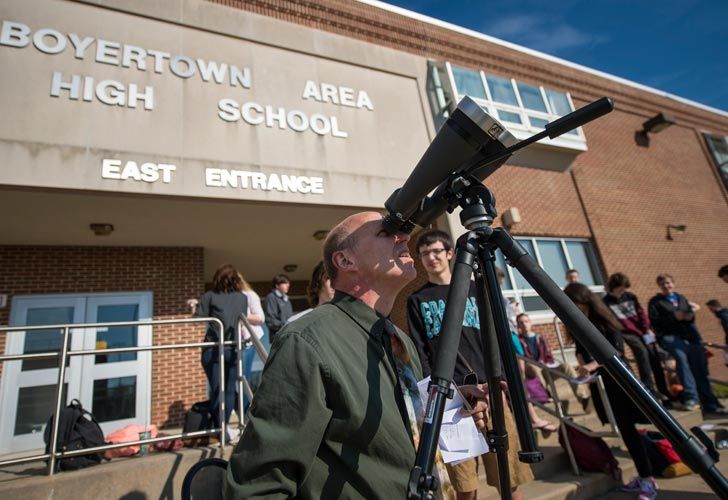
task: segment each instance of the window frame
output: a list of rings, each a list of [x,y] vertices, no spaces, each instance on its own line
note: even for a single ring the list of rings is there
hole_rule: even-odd
[[[593,293],[605,294],[604,277],[591,239],[585,238],[559,237],[552,237],[521,235],[512,237],[517,240],[529,240],[534,250],[534,257],[537,261],[539,266],[543,268],[543,263],[537,241],[558,241],[567,263],[567,269],[573,269],[573,264],[567,246],[567,242],[587,243],[590,249],[587,254],[595,279],[601,281],[600,285],[588,286]],[[502,294],[507,299],[514,298],[518,303],[518,312],[527,312],[533,323],[538,324],[551,323],[556,316],[551,309],[545,310],[526,311],[523,305],[522,297],[537,297],[538,293],[533,288],[515,288],[517,284],[515,276],[516,269],[507,264],[504,269],[513,288],[509,289],[502,288]]]
[[[512,78],[496,75],[488,75],[482,70],[476,70],[453,64],[446,60],[446,70],[456,101],[460,101],[466,94],[462,94],[456,84],[454,76],[453,66],[460,70],[469,71],[480,75],[482,85],[485,91],[486,99],[468,95],[493,117],[507,125],[509,130],[524,132],[531,135],[543,131],[543,127],[532,125],[531,117],[545,120],[550,123],[561,117],[552,110],[547,96],[547,91],[560,93],[565,96],[573,113],[575,109],[572,98],[569,92],[564,92],[546,88],[541,85],[525,82],[521,83],[538,89],[542,100],[548,113],[542,112],[525,107],[518,88],[518,81]],[[509,81],[518,105],[512,105],[495,101],[491,94],[488,82],[488,76]],[[561,138],[582,143],[587,142],[582,127],[579,127],[573,131],[563,134]],[[520,124],[502,119],[497,110],[517,114],[521,120]]]
[[[717,171],[718,176],[722,182],[724,189],[728,191],[728,154],[726,155],[726,159],[721,162],[718,155],[720,154],[716,149],[714,142],[722,142],[728,151],[728,136],[706,132],[704,132],[703,135],[713,163]]]

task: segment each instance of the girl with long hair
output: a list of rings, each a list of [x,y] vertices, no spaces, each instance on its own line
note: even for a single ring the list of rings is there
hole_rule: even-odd
[[[223,326],[223,332],[219,332],[219,328],[214,322],[207,325],[204,342],[218,342],[221,334],[225,341],[234,340],[240,317],[248,314],[248,297],[242,293],[244,281],[241,274],[231,264],[225,264],[218,268],[213,277],[212,288],[203,294],[197,304],[195,315],[199,317],[211,317],[219,319]],[[217,428],[222,424],[219,420],[220,362],[218,347],[208,347],[202,350],[201,362],[211,388],[210,401],[210,409]],[[225,422],[228,422],[235,404],[236,392],[236,369],[237,353],[234,346],[225,346],[223,351],[224,367]]]
[[[574,338],[576,346],[576,355],[579,366],[578,370],[580,377],[598,373],[603,379],[606,394],[613,412],[616,424],[623,440],[635,464],[639,475],[631,480],[622,491],[639,492],[639,500],[653,500],[657,494],[657,485],[654,478],[654,472],[644,442],[634,424],[648,422],[643,414],[624,393],[613,378],[603,369],[578,340]],[[603,302],[599,296],[590,291],[588,287],[580,283],[571,283],[563,291],[589,319],[615,349],[623,356],[624,348],[621,335],[622,325]],[[591,392],[596,411],[603,423],[607,421],[604,405],[595,384],[591,384]]]

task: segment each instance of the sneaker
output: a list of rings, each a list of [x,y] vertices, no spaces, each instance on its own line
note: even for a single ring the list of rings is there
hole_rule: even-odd
[[[639,476],[635,476],[630,482],[625,485],[621,487],[621,491],[626,492],[639,492],[641,488],[641,482]]]
[[[697,401],[693,400],[687,400],[683,405],[686,411],[691,411],[699,408],[699,404]]]
[[[654,478],[649,478],[641,479],[640,481],[641,485],[638,498],[640,500],[654,500],[656,497],[658,488]]]

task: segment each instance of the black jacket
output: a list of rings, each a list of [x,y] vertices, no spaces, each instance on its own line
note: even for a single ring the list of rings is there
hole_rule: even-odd
[[[651,323],[658,338],[668,335],[672,335],[677,336],[692,343],[696,343],[701,342],[701,338],[693,320],[678,320],[675,316],[675,311],[680,311],[687,312],[692,314],[692,310],[687,300],[684,296],[677,294],[678,298],[678,305],[676,306],[665,296],[661,294],[657,294],[650,300],[648,308]]]
[[[282,327],[293,314],[292,306],[290,300],[287,295],[281,296],[274,290],[269,293],[265,298],[263,306],[265,317],[265,322],[269,329],[271,337]]]
[[[218,319],[222,322],[224,330],[224,340],[234,340],[236,329],[241,316],[247,314],[248,304],[247,298],[241,291],[227,292],[223,292],[207,291],[199,300],[196,311],[196,316],[201,317],[213,317]],[[215,323],[210,323],[207,329],[205,337],[205,342],[212,341],[218,342],[219,337],[219,329]]]

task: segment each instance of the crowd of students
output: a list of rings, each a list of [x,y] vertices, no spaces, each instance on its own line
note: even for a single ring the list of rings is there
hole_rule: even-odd
[[[667,274],[659,274],[656,281],[660,291],[650,300],[646,311],[630,290],[631,282],[624,273],[614,273],[607,281],[607,294],[602,298],[580,282],[578,270],[567,271],[565,292],[620,354],[624,355],[624,343],[631,349],[641,382],[666,406],[691,410],[700,406],[705,415],[725,413],[710,387],[702,339],[694,321],[699,306],[675,291],[674,278]],[[220,266],[213,278],[212,288],[199,299],[188,301],[193,313],[202,317],[215,317],[222,320],[225,340],[233,339],[240,315],[245,315],[255,331],[242,333],[269,341],[287,322],[297,320],[320,304],[332,300],[334,292],[322,262],[316,266],[309,284],[308,297],[311,308],[294,315],[288,295],[290,280],[280,273],[273,278],[271,291],[262,302],[238,271],[231,265]],[[516,352],[541,364],[562,371],[572,381],[598,374],[602,376],[608,399],[620,403],[611,405],[616,424],[640,474],[625,486],[625,490],[638,492],[642,500],[656,497],[657,487],[647,451],[634,426],[647,421],[634,404],[622,397],[621,389],[575,338],[577,368],[554,359],[548,341],[534,330],[528,313],[517,313],[517,304],[504,300]],[[433,229],[421,235],[416,244],[418,255],[428,277],[427,283],[407,298],[407,314],[409,334],[417,349],[425,377],[429,374],[436,352],[451,276],[450,262],[454,254],[452,241],[447,233]],[[457,385],[486,383],[475,286],[471,285],[468,295],[454,380]],[[484,464],[489,485],[498,486],[494,454],[486,454],[479,460],[472,460],[446,467],[458,499],[477,498],[479,461]],[[220,358],[214,347],[202,350],[202,365],[208,378],[213,415],[217,418]],[[549,398],[538,366],[521,362],[522,375],[531,398],[543,402]],[[235,405],[235,349],[224,349],[226,421]],[[572,383],[572,390],[586,411],[591,401],[599,417],[606,422],[605,405],[594,385]],[[518,486],[533,479],[530,468],[518,461],[515,452],[519,448],[517,443],[509,447],[512,497],[521,497]],[[668,358],[674,359],[681,389],[678,395],[668,381],[662,365]],[[534,429],[552,433],[557,427],[541,418],[529,402],[529,411]],[[715,299],[706,304],[722,322],[728,343],[728,311]],[[247,374],[255,391],[262,366],[257,366],[256,375],[250,375],[255,356],[252,349],[246,355]],[[215,325],[209,325],[204,339],[210,341],[219,338]],[[510,437],[518,438],[509,412],[507,422]],[[728,265],[718,273],[728,283]]]

